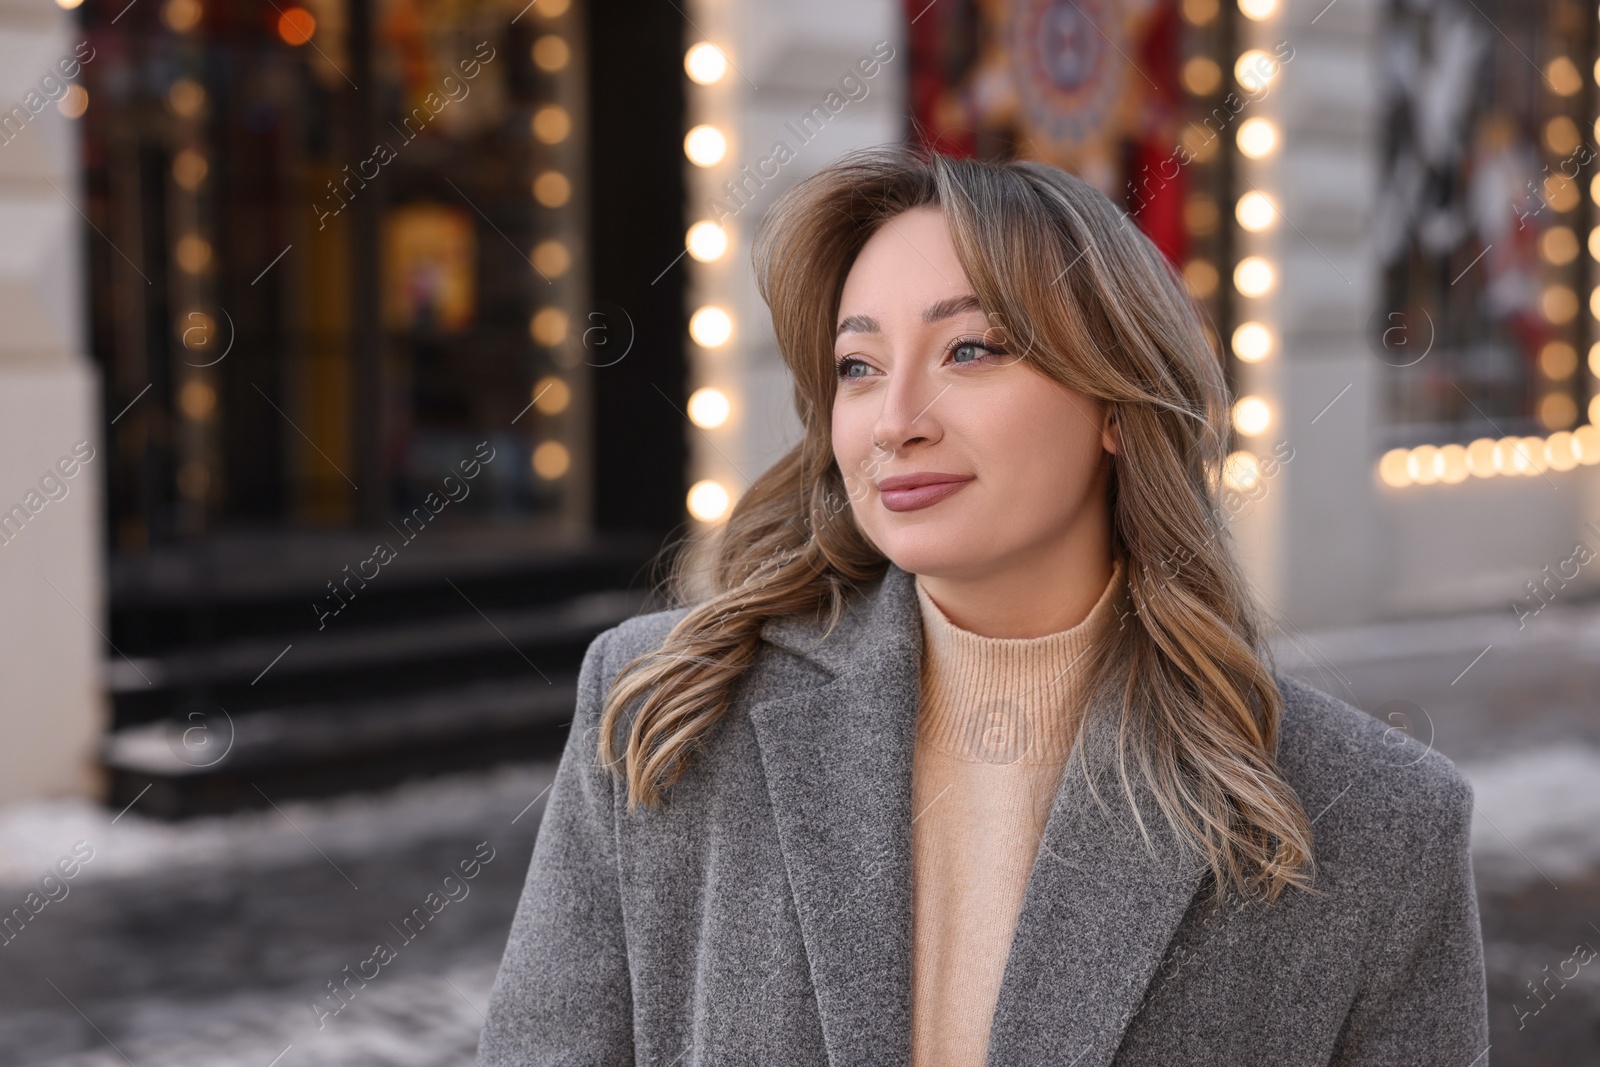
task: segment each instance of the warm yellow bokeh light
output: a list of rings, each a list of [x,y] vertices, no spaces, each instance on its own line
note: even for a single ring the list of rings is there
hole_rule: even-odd
[[[1185,228],[1190,233],[1200,237],[1214,232],[1219,224],[1220,216],[1216,202],[1211,196],[1201,193],[1188,196],[1185,202],[1183,212]]]
[[[1243,491],[1253,488],[1262,480],[1259,462],[1256,456],[1248,451],[1242,450],[1233,452],[1226,457],[1223,467],[1223,482],[1228,488]]]
[[[1583,85],[1583,79],[1575,63],[1568,56],[1558,56],[1546,65],[1545,74],[1548,83],[1559,96],[1571,96],[1580,91]]]
[[[1378,467],[1379,477],[1385,484],[1396,488],[1410,485],[1412,481],[1408,468],[1409,452],[1403,448],[1395,448],[1386,452],[1380,460]]]
[[[198,379],[191,379],[184,384],[179,393],[179,405],[184,415],[192,419],[201,420],[208,418],[215,409],[217,397],[215,389],[208,382]]]
[[[180,78],[169,87],[167,98],[169,107],[181,117],[190,118],[197,116],[206,105],[206,91],[198,82],[188,78]]]
[[[545,72],[552,73],[560,71],[566,67],[570,59],[570,47],[565,39],[555,34],[548,34],[538,38],[534,43],[531,50],[531,57],[535,65]]]
[[[1541,309],[1547,320],[1556,325],[1561,325],[1569,322],[1576,316],[1578,309],[1578,297],[1572,289],[1566,286],[1557,285],[1546,288],[1541,295]]]
[[[726,516],[731,504],[731,498],[726,488],[718,482],[709,479],[696,482],[687,493],[687,507],[693,517],[704,522],[714,522]]]
[[[569,113],[563,108],[557,105],[548,105],[538,109],[532,118],[531,127],[533,135],[541,142],[547,144],[556,144],[562,142],[571,133],[571,119]]]
[[[1466,480],[1469,476],[1467,450],[1459,444],[1449,444],[1440,449],[1440,461],[1442,465],[1441,480],[1449,484],[1455,484]]]
[[[1568,428],[1576,423],[1578,414],[1577,406],[1570,396],[1563,392],[1552,392],[1544,395],[1538,403],[1537,414],[1540,422],[1547,430],[1559,430]]]
[[[1206,25],[1215,19],[1219,11],[1219,0],[1182,0],[1181,9],[1182,17],[1193,25],[1200,26]]]
[[[1487,438],[1480,438],[1473,441],[1467,448],[1467,462],[1469,471],[1473,476],[1485,478],[1494,476],[1497,472],[1495,453],[1495,440]]]
[[[701,262],[712,262],[721,258],[726,252],[729,243],[726,231],[720,224],[709,220],[702,220],[691,226],[686,235],[686,247],[693,258]]]
[[[717,128],[706,123],[692,128],[684,138],[684,150],[688,159],[697,166],[706,167],[714,166],[725,158],[728,146],[726,136]]]
[[[1197,56],[1188,60],[1181,69],[1181,80],[1186,90],[1195,96],[1207,96],[1215,92],[1221,84],[1222,70],[1215,61],[1205,56]]]
[[[1559,115],[1549,120],[1544,127],[1544,139],[1546,145],[1554,154],[1564,156],[1570,154],[1581,142],[1581,135],[1575,122],[1569,116]]]
[[[65,118],[74,120],[80,118],[86,113],[89,103],[89,95],[86,89],[77,84],[70,84],[57,104],[58,111]]]
[[[731,336],[733,324],[730,315],[720,307],[706,306],[699,309],[691,316],[689,327],[690,333],[695,342],[703,347],[714,348],[725,344]]]
[[[172,169],[174,179],[182,188],[192,191],[196,189],[204,182],[209,170],[208,162],[202,154],[192,149],[182,149],[174,158]]]
[[[570,249],[562,242],[555,239],[548,239],[535,246],[531,257],[533,266],[542,275],[547,278],[555,278],[565,273],[570,268],[572,259]]]
[[[1183,269],[1184,279],[1191,293],[1195,298],[1203,300],[1213,295],[1219,282],[1219,276],[1216,267],[1205,259],[1192,259],[1186,263]]]
[[[556,415],[566,410],[571,400],[571,388],[562,377],[551,375],[538,380],[533,387],[533,404],[542,413],[548,415]]]
[[[1576,207],[1579,201],[1579,191],[1576,183],[1563,175],[1552,175],[1543,181],[1544,199],[1557,212],[1566,212]]]
[[[1249,256],[1239,262],[1234,271],[1234,283],[1237,290],[1243,295],[1249,297],[1260,297],[1271,291],[1276,283],[1276,272],[1271,262],[1263,257],[1257,256]]]
[[[1273,350],[1274,340],[1271,332],[1263,323],[1251,321],[1241,324],[1232,334],[1232,348],[1235,355],[1241,360],[1248,363],[1260,362],[1268,357]]]
[[[1430,445],[1422,445],[1410,451],[1407,460],[1407,472],[1411,480],[1417,484],[1429,484],[1439,481],[1443,474],[1443,458],[1438,447]]]
[[[1276,60],[1268,53],[1259,49],[1251,49],[1241,54],[1235,65],[1234,72],[1237,81],[1248,92],[1254,93],[1270,85],[1276,78],[1280,69]]]
[[[551,440],[540,443],[533,451],[531,459],[532,468],[539,477],[545,480],[555,480],[561,477],[569,470],[571,463],[570,453],[566,446],[560,442]]]
[[[1270,155],[1278,148],[1279,138],[1277,127],[1271,121],[1261,118],[1253,118],[1246,121],[1240,126],[1237,136],[1237,144],[1241,153],[1250,159],[1261,159]]]
[[[1561,266],[1571,262],[1578,255],[1578,245],[1576,236],[1570,227],[1558,226],[1548,229],[1542,236],[1539,243],[1540,253],[1547,262],[1557,266]]]
[[[1544,439],[1536,436],[1529,436],[1520,439],[1523,449],[1527,452],[1532,469],[1526,473],[1538,475],[1550,469]]]
[[[565,205],[571,197],[571,184],[566,175],[558,171],[551,170],[541,173],[535,180],[533,186],[533,195],[542,206],[553,208]]]
[[[563,342],[567,336],[568,316],[563,310],[555,307],[545,307],[536,313],[530,321],[529,335],[539,344],[548,347],[552,347]]]
[[[1271,18],[1278,12],[1278,0],[1238,0],[1238,5],[1242,14],[1251,19],[1259,21]]]
[[[714,84],[724,76],[728,68],[728,62],[725,54],[718,48],[708,42],[699,42],[691,47],[685,54],[684,65],[687,74],[696,84],[707,85]]]
[[[689,417],[696,426],[708,429],[720,427],[726,423],[731,413],[731,401],[723,390],[712,387],[702,387],[690,395],[687,408]]]
[[[1277,220],[1277,208],[1272,199],[1265,194],[1258,191],[1251,191],[1240,198],[1236,206],[1236,218],[1243,228],[1252,232],[1259,232],[1270,228]]]
[[[1185,126],[1181,138],[1183,149],[1188,152],[1192,162],[1208,163],[1216,156],[1220,143],[1220,138],[1204,127],[1191,122]]]
[[[199,0],[167,0],[162,11],[162,19],[171,30],[184,34],[195,28],[203,18],[203,9]]]
[[[1562,341],[1550,341],[1542,347],[1539,356],[1539,366],[1542,373],[1551,380],[1562,380],[1571,376],[1577,368],[1578,360],[1576,350],[1569,343]]]
[[[1574,435],[1567,431],[1559,431],[1551,435],[1545,442],[1546,459],[1551,470],[1566,471],[1574,469],[1579,462],[1574,445]]]
[[[1582,465],[1600,464],[1600,426],[1592,422],[1582,425],[1573,432],[1573,445],[1575,454]]]
[[[212,245],[199,235],[189,234],[179,239],[175,247],[175,257],[181,269],[189,273],[197,274],[203,271],[209,266],[212,256]]]
[[[1252,395],[1242,398],[1233,405],[1232,419],[1234,427],[1242,434],[1248,436],[1257,436],[1266,431],[1272,423],[1272,409],[1265,399]]]

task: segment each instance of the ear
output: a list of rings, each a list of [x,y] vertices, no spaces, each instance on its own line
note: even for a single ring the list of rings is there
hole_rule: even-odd
[[[1106,403],[1101,428],[1101,443],[1104,451],[1114,454],[1120,451],[1119,423],[1117,417],[1117,405],[1110,403]]]

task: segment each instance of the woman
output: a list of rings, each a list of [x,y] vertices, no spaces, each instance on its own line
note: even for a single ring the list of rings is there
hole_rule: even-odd
[[[1216,503],[1227,444],[1225,381],[1195,306],[1160,253],[1090,184],[1040,163],[985,164],[882,150],[853,155],[791,189],[770,211],[754,244],[757,274],[794,387],[804,439],[747,490],[710,547],[708,586],[684,594],[691,606],[635,618],[596,639],[581,668],[576,718],[548,803],[480,1045],[479,1064],[1350,1065],[1487,1064],[1487,996],[1468,846],[1473,792],[1449,761],[1343,702],[1273,672]]]

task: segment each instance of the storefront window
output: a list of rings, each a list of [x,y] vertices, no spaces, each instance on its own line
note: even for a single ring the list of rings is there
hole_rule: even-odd
[[[585,297],[583,48],[576,15],[560,0],[531,5],[490,0],[305,0],[301,3],[168,1],[134,6],[84,5],[80,15],[98,56],[84,67],[86,163],[94,352],[104,365],[113,452],[113,540],[123,551],[236,528],[373,524],[413,511],[467,463],[479,470],[452,517],[570,528],[583,517],[575,483],[586,476],[587,367],[566,326]]]
[[[916,139],[943,151],[992,159],[1031,158],[1052,163],[1090,180],[1108,194],[1172,261],[1210,313],[1211,323],[1226,336],[1232,329],[1229,287],[1224,282],[1233,258],[1232,145],[1254,95],[1233,76],[1231,53],[1233,30],[1231,13],[1216,0],[1166,0],[1129,6],[1094,0],[1006,3],[960,0],[932,5],[910,0],[911,90]]]
[[[1386,365],[1381,375],[1389,446],[1465,444],[1475,439],[1555,433],[1594,420],[1590,369],[1600,373],[1596,325],[1600,304],[1594,267],[1600,251],[1593,181],[1600,172],[1595,139],[1595,25],[1593,8],[1562,0],[1533,3],[1481,0],[1475,3],[1393,4],[1378,48],[1386,102],[1383,166],[1373,233],[1382,270],[1382,299],[1371,324],[1373,348]]]

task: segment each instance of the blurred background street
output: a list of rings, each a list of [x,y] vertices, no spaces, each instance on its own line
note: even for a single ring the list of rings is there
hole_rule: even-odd
[[[907,142],[956,156],[1043,159],[1095,182],[1168,258],[1198,302],[1235,399],[1223,503],[1249,581],[1273,615],[1281,667],[1447,754],[1476,786],[1473,845],[1490,985],[1494,1065],[1600,1064],[1600,497],[1600,11],[1571,0],[463,0],[0,0],[0,909],[0,1065],[470,1064],[590,640],[631,615],[664,605],[658,582],[689,535],[710,530],[799,436],[791,387],[749,268],[752,234],[774,197],[850,149]],[[407,936],[405,917],[466,862],[471,890]],[[328,996],[383,940],[404,945],[347,1004]]]

